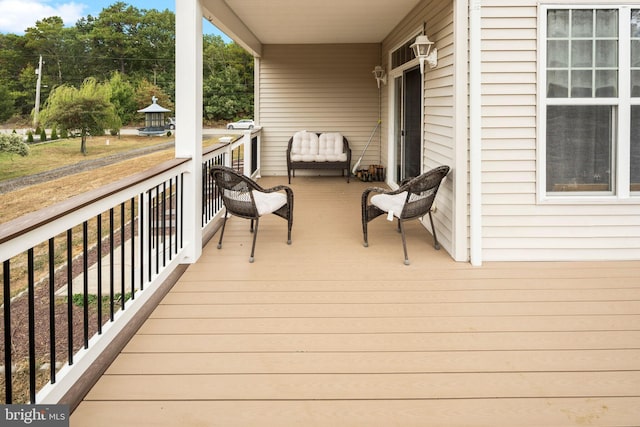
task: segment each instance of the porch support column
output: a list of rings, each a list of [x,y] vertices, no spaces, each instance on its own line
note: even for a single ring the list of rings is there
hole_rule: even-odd
[[[481,266],[482,260],[482,136],[481,71],[481,0],[470,0],[469,9],[469,93],[470,133],[469,141],[470,147],[470,261],[473,266]]]
[[[203,42],[202,22],[203,18],[200,0],[176,0],[176,50],[175,54],[176,72],[176,129],[175,154],[176,158],[191,158],[192,160],[189,173],[184,176],[184,219],[185,263],[196,263],[202,252],[202,236],[201,217],[202,195],[200,190],[202,179],[202,133],[203,101],[202,86],[203,60],[202,56]]]

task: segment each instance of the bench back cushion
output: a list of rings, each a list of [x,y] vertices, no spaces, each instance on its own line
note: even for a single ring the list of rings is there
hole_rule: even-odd
[[[314,132],[300,131],[294,134],[291,146],[291,152],[290,156],[292,161],[315,161],[318,153],[319,139],[318,135]]]
[[[319,148],[317,161],[347,161],[347,155],[344,151],[343,136],[339,133],[334,132],[332,133],[322,133],[319,138]]]

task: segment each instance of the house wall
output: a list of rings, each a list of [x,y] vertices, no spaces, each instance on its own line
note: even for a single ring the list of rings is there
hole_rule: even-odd
[[[484,260],[585,260],[638,259],[640,255],[640,200],[612,201],[605,200],[555,203],[539,201],[536,184],[538,147],[543,142],[538,140],[537,127],[538,19],[537,0],[524,0],[508,2],[502,0],[487,0],[482,2],[482,142],[482,246]]]
[[[303,130],[322,132],[333,131],[341,132],[348,139],[352,152],[352,165],[359,158],[379,117],[379,94],[372,69],[380,63],[380,44],[346,45],[263,45],[262,56],[258,61],[260,85],[257,89],[257,117],[263,129],[262,138],[261,171],[263,176],[286,175],[286,152],[288,140],[296,131]],[[379,163],[379,145],[372,143],[362,164]],[[317,170],[308,171],[298,170],[295,175],[314,174],[336,174],[340,172]]]
[[[426,22],[426,33],[438,51],[438,66],[432,70],[425,64],[423,105],[424,107],[423,146],[423,157],[422,162],[424,171],[439,165],[449,165],[452,169],[451,173],[440,189],[435,206],[434,219],[439,240],[443,248],[453,255],[456,250],[455,246],[454,213],[455,206],[454,195],[456,142],[461,127],[466,141],[467,117],[459,118],[454,113],[455,104],[454,53],[454,19],[453,2],[449,0],[422,1],[408,16],[382,43],[382,56],[385,69],[391,73],[383,98],[383,116],[386,120],[383,144],[383,152],[388,153],[390,144],[393,139],[392,131],[388,125],[393,119],[393,72],[391,68],[390,53],[409,40],[415,37],[416,31],[420,31]],[[466,211],[466,194],[460,207]],[[460,260],[467,260],[466,247],[462,256]],[[466,225],[462,224],[464,234],[466,235]],[[461,177],[465,180],[466,170]],[[466,152],[462,152],[462,156],[466,157]],[[385,162],[391,160],[385,156]],[[460,82],[467,82],[465,77]],[[462,239],[464,245],[467,239]]]

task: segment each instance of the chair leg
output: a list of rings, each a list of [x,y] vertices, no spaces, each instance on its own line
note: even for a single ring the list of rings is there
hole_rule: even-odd
[[[254,231],[254,221],[255,220],[251,219],[250,224],[250,232],[253,233]]]
[[[429,211],[429,218],[433,236],[434,238],[434,246],[437,251],[438,249],[439,251],[440,247],[439,243],[437,239],[436,231],[432,217],[431,211]]]
[[[219,249],[221,249],[222,245],[222,242],[226,224],[227,218],[227,213],[225,209],[225,214],[223,218],[223,223],[221,229],[219,241],[217,247]]]
[[[254,255],[258,230],[259,223],[259,219],[258,217],[255,221],[255,228],[253,232],[254,233],[253,237],[253,241],[251,253],[249,260],[250,264],[254,262]],[[252,222],[253,224],[253,219]]]
[[[399,227],[401,232],[402,240],[404,255],[404,264],[409,266],[410,262],[408,258],[406,242],[403,224],[402,225],[402,221],[399,221]]]
[[[368,247],[368,221],[366,217],[366,214],[363,214],[362,219],[363,236],[364,242],[363,246],[366,247]]]

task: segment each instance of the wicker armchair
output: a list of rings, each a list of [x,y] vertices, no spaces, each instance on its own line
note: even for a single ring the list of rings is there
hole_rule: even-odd
[[[389,219],[393,217],[398,218],[398,228],[402,235],[402,241],[406,266],[410,264],[408,257],[403,222],[421,218],[428,214],[434,239],[434,245],[436,249],[440,248],[433,223],[431,208],[442,180],[446,177],[450,168],[446,166],[439,166],[419,176],[403,182],[399,188],[393,191],[372,187],[365,190],[362,195],[362,221],[364,240],[364,246],[368,247],[368,234],[367,227],[369,222],[383,214],[387,214]],[[369,198],[372,193],[379,193],[374,195]]]
[[[249,261],[253,262],[259,223],[259,218],[264,215],[272,213],[288,221],[288,233],[287,244],[291,244],[291,234],[293,218],[293,192],[289,187],[282,185],[266,189],[259,186],[256,182],[232,169],[224,166],[212,166],[210,173],[221,194],[225,210],[223,222],[218,245],[219,250],[222,246],[222,242],[228,214],[251,220],[250,230],[253,234],[253,242]]]

